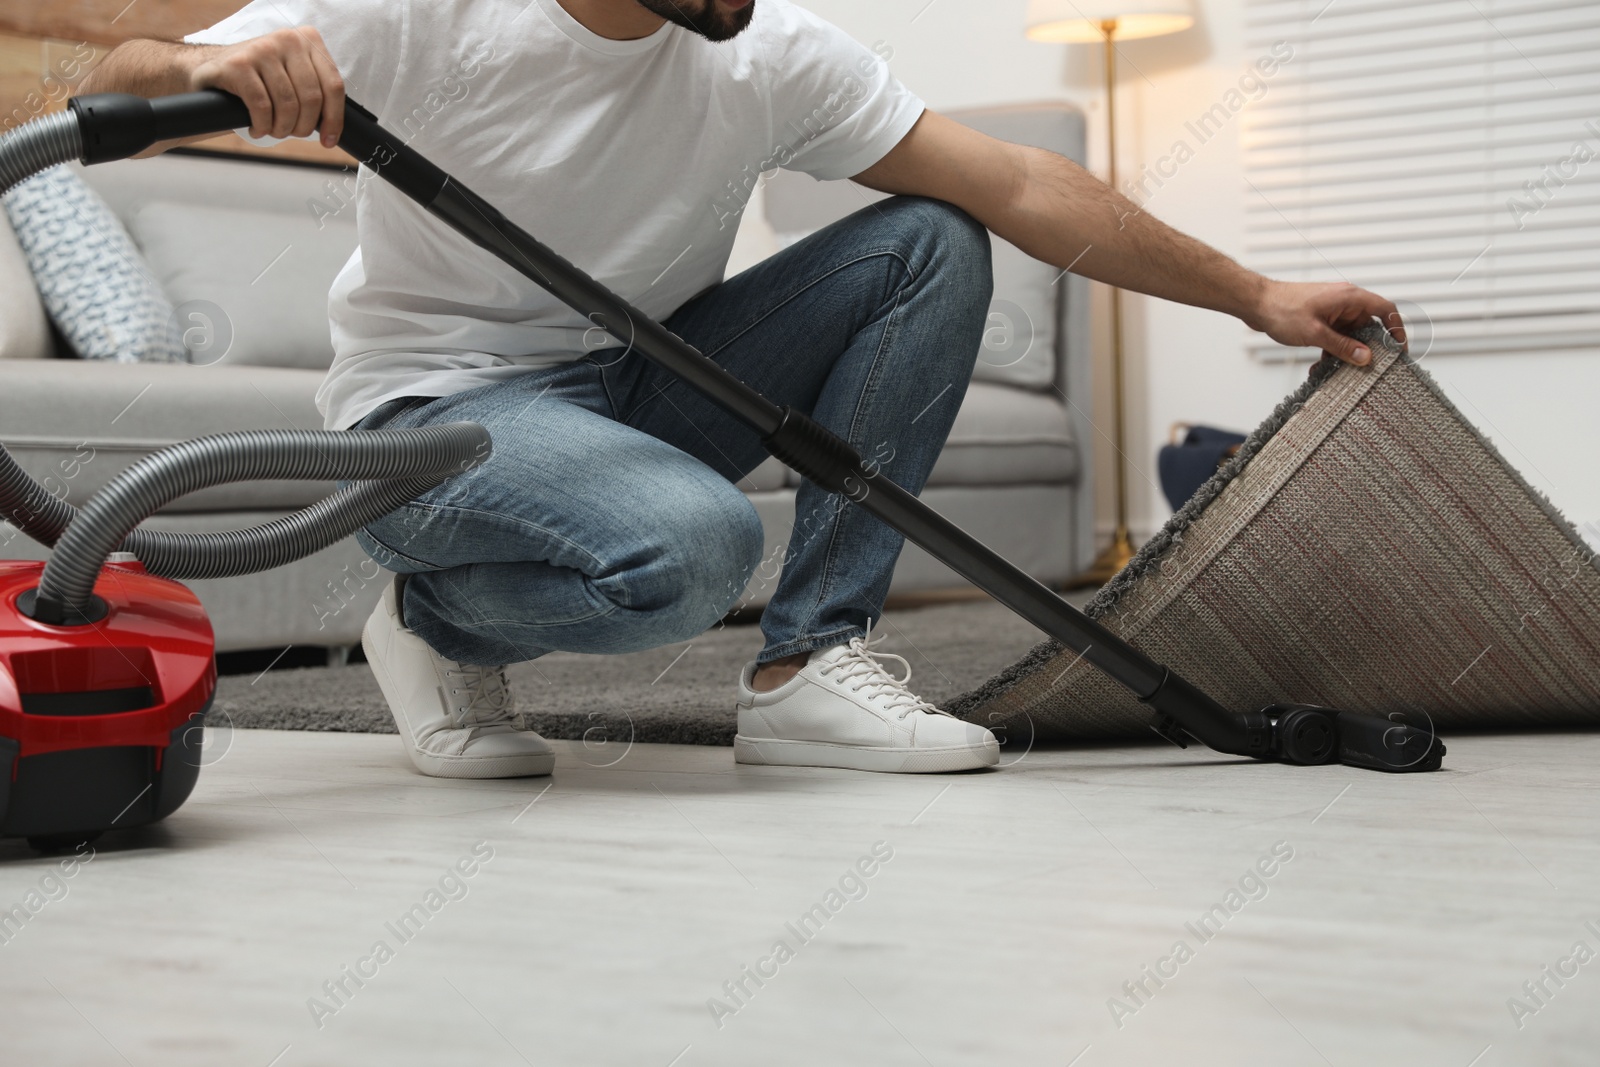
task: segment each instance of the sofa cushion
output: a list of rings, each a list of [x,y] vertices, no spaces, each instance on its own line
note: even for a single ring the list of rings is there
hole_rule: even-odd
[[[981,486],[1009,484],[1076,483],[1080,473],[1078,450],[1068,408],[1055,394],[1042,394],[985,382],[974,382],[969,388],[944,449],[930,477],[928,484],[938,486],[962,485]]]
[[[327,218],[330,223],[354,217],[355,172],[332,167],[293,165],[259,159],[249,159],[178,149],[155,158],[119,161],[88,167],[73,167],[127,224],[145,204],[162,200],[200,207],[235,208],[267,212],[286,217]]]
[[[928,482],[929,486],[988,486],[1034,484],[1076,484],[1081,474],[1079,452],[1068,409],[1054,394],[1043,394],[985,382],[971,383],[945,446]],[[790,471],[788,484],[799,485],[802,477]],[[894,468],[891,455],[887,468]]]
[[[293,214],[155,200],[134,211],[130,228],[184,322],[195,363],[216,362],[326,370],[333,357],[327,304],[332,282],[358,245],[354,222],[339,218],[319,220],[306,211]]]
[[[104,364],[91,366],[72,360],[0,362],[0,440],[27,472],[57,495],[80,507],[89,495],[130,464],[154,450],[190,437],[245,429],[318,429],[323,423],[311,400],[322,372],[283,368],[199,367],[182,364]],[[292,509],[314,502],[334,488],[330,482],[264,481],[214,487],[185,497],[163,510],[171,513],[252,509]]]
[[[4,212],[0,212],[0,359],[37,359],[51,355],[52,344],[49,324],[31,270]]]
[[[26,258],[44,306],[76,354],[87,359],[132,362],[187,361],[170,301],[111,208],[68,167],[53,167],[14,187],[4,198],[5,211]]]

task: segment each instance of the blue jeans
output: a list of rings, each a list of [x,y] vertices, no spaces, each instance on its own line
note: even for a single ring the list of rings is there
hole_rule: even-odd
[[[640,354],[617,348],[452,396],[393,400],[368,415],[357,428],[412,427],[462,420],[480,422],[494,437],[492,457],[357,534],[379,565],[412,576],[404,585],[406,623],[443,656],[468,664],[517,663],[557,650],[604,654],[633,652],[691,639],[723,618],[762,563],[765,537],[756,510],[736,484],[767,456],[754,433]],[[807,411],[909,491],[920,492],[950,430],[978,354],[992,287],[989,238],[979,223],[943,202],[900,197],[866,208],[695,298],[666,320],[667,327],[769,398]],[[764,661],[847,642],[880,615],[903,538],[867,513],[808,483],[798,489],[796,523],[782,558],[782,574],[762,616]]]

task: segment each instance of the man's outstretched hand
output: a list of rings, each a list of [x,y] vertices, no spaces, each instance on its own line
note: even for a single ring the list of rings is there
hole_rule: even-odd
[[[1364,365],[1371,361],[1371,350],[1346,334],[1376,318],[1397,342],[1404,345],[1406,337],[1400,314],[1393,303],[1375,294],[1347,283],[1292,283],[1267,280],[1263,287],[1256,312],[1245,321],[1281,344],[1292,347],[1316,347],[1348,363]]]
[[[855,177],[856,182],[886,193],[939,199],[960,207],[997,234],[1037,259],[1110,285],[1236,316],[1286,346],[1318,348],[1354,365],[1371,363],[1371,351],[1345,334],[1378,319],[1399,344],[1406,342],[1401,319],[1393,303],[1349,284],[1298,284],[1268,280],[1192,237],[1178,232],[1070,160],[1047,151],[998,140],[928,110],[899,144],[877,163]]]

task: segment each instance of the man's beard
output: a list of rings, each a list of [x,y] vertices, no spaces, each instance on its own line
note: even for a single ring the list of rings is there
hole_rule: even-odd
[[[690,30],[713,42],[727,41],[741,33],[751,22],[757,0],[731,13],[725,13],[716,6],[716,0],[638,0],[641,6],[675,24]]]

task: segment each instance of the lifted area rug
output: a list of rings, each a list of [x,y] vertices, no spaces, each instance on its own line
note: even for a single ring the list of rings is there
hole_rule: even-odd
[[[1325,359],[1223,467],[1091,602],[1088,614],[1237,713],[1292,701],[1389,716],[1440,729],[1600,725],[1600,570],[1594,550],[1458,411],[1428,374],[1376,327],[1362,338],[1375,354],[1370,368],[1355,368]],[[1010,742],[1150,737],[1151,713],[1130,694],[1054,642],[1045,642],[987,683],[946,705],[959,716],[1003,731]]]

